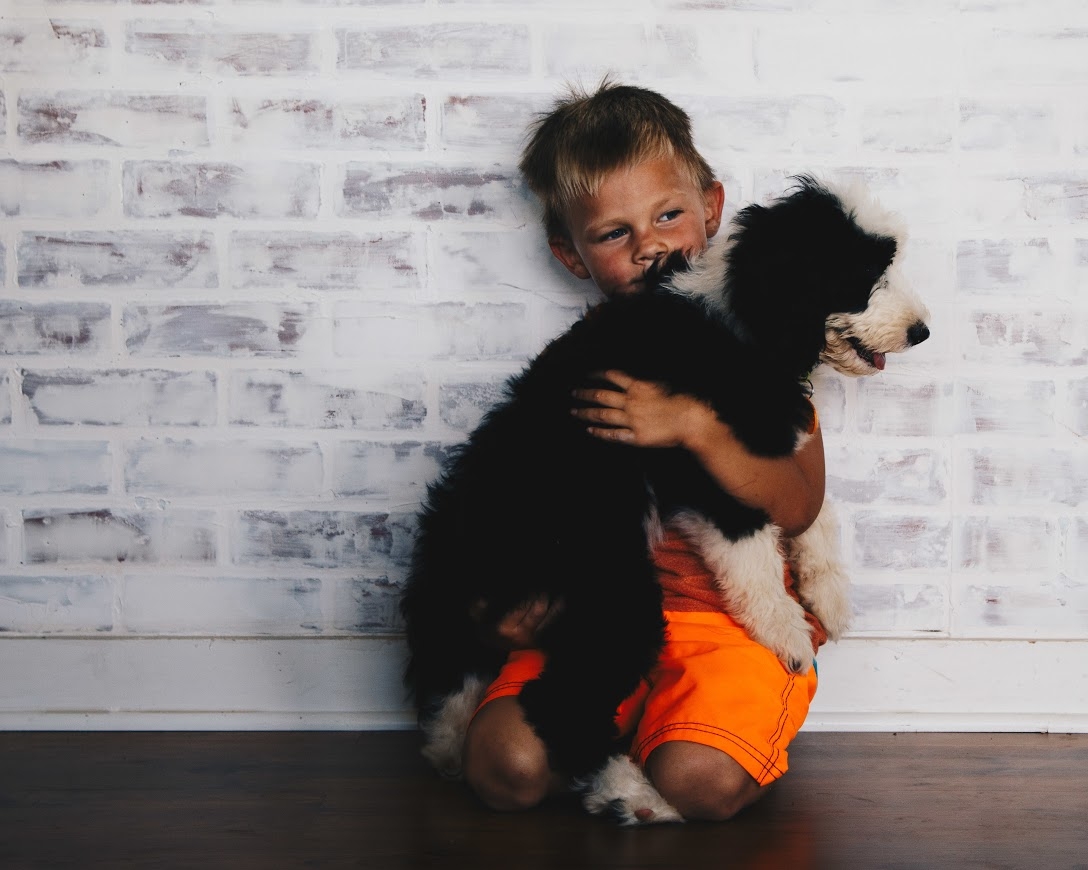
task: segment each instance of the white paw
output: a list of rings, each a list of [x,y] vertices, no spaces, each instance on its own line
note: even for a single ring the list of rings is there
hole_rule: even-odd
[[[801,605],[789,598],[784,606],[777,609],[775,616],[757,627],[752,633],[754,640],[772,651],[789,671],[800,674],[806,674],[811,667],[814,657],[811,634],[813,628],[806,620]]]
[[[832,576],[823,577],[817,582],[810,581],[802,586],[801,593],[809,608],[818,619],[832,641],[838,641],[849,628],[852,616],[852,608],[848,593],[849,581],[843,572],[835,568]]]
[[[474,676],[467,676],[461,690],[447,696],[436,716],[423,725],[425,740],[422,754],[444,777],[458,780],[462,773],[462,752],[469,724],[487,687],[483,680]]]
[[[615,755],[589,780],[578,783],[577,787],[584,792],[583,805],[593,815],[612,815],[621,825],[632,826],[684,821],[679,812],[664,800],[645,776],[642,770],[627,756]]]

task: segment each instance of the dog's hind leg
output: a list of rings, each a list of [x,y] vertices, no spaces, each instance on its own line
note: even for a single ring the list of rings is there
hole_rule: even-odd
[[[811,637],[812,628],[806,620],[803,607],[786,592],[784,577],[785,562],[781,551],[779,529],[770,524],[743,538],[731,542],[708,520],[696,514],[684,513],[677,517],[676,525],[696,546],[715,578],[723,603],[723,609],[745,628],[751,638],[774,652],[786,668],[795,673],[807,673],[814,658]]]
[[[821,622],[830,640],[839,640],[848,629],[852,613],[849,597],[849,579],[839,557],[839,544],[838,525],[833,507],[825,500],[816,521],[801,535],[788,542],[788,555],[797,579],[797,589],[802,601]]]
[[[621,825],[632,826],[684,821],[680,813],[663,798],[649,781],[640,767],[626,755],[615,755],[599,770],[590,777],[576,781],[575,786],[582,794],[583,805],[591,814],[612,816]]]
[[[468,675],[460,690],[448,695],[442,702],[436,715],[423,723],[424,743],[422,754],[444,777],[458,780],[462,774],[462,753],[469,724],[487,687],[487,682],[475,675]]]

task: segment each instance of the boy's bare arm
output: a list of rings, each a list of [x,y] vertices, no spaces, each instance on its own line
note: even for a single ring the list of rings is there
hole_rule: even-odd
[[[670,395],[657,383],[636,380],[619,371],[608,371],[602,376],[617,389],[594,387],[575,391],[576,398],[595,403],[597,407],[574,409],[575,416],[591,424],[588,431],[601,438],[644,447],[683,447],[691,452],[721,487],[748,505],[762,509],[787,536],[796,536],[806,530],[817,517],[824,499],[824,451],[820,428],[791,456],[775,458],[757,456],[749,452],[708,405],[688,395]]]

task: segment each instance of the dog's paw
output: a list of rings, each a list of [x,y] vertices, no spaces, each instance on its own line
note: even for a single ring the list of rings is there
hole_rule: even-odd
[[[763,629],[755,639],[773,652],[790,672],[798,674],[806,674],[812,666],[814,655],[812,640],[812,626],[805,620],[803,611],[799,604],[792,602],[796,607],[782,614],[783,618],[774,621]]]
[[[626,755],[615,755],[591,778],[576,783],[576,788],[583,792],[583,805],[591,814],[610,816],[621,825],[632,826],[684,821],[678,811],[665,801],[645,776],[642,770]]]
[[[460,779],[462,772],[462,755],[464,742],[470,721],[486,689],[486,682],[475,676],[470,676],[465,679],[462,689],[446,697],[436,715],[423,724],[424,740],[423,755],[445,778]]]
[[[807,597],[806,603],[811,611],[819,620],[830,640],[837,641],[843,637],[848,630],[852,617],[852,607],[848,592],[848,582],[844,573],[839,577],[829,578],[824,582],[810,584],[802,592],[803,597]]]

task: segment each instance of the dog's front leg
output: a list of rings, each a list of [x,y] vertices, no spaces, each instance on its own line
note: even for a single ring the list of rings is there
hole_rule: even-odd
[[[441,703],[436,714],[422,723],[424,738],[423,756],[445,777],[452,779],[461,779],[463,765],[462,759],[464,743],[469,724],[487,687],[487,682],[476,675],[467,675],[461,689],[446,696]]]
[[[807,673],[814,659],[811,637],[812,628],[807,621],[802,606],[787,593],[784,581],[784,560],[780,547],[780,533],[776,526],[768,524],[746,537],[731,542],[712,523],[701,516],[688,513],[677,517],[676,525],[696,546],[714,577],[723,601],[723,609],[745,628],[751,638],[774,652],[786,668],[795,673]]]
[[[849,597],[849,579],[840,559],[838,524],[833,507],[826,499],[815,522],[801,535],[788,542],[789,559],[796,575],[798,592],[802,601],[821,622],[830,640],[838,641],[848,629],[852,613]]]
[[[620,825],[631,826],[685,821],[680,813],[661,796],[645,775],[642,769],[628,756],[619,754],[611,757],[604,767],[586,779],[576,781],[575,786],[583,795],[583,805],[591,814],[612,816]]]

